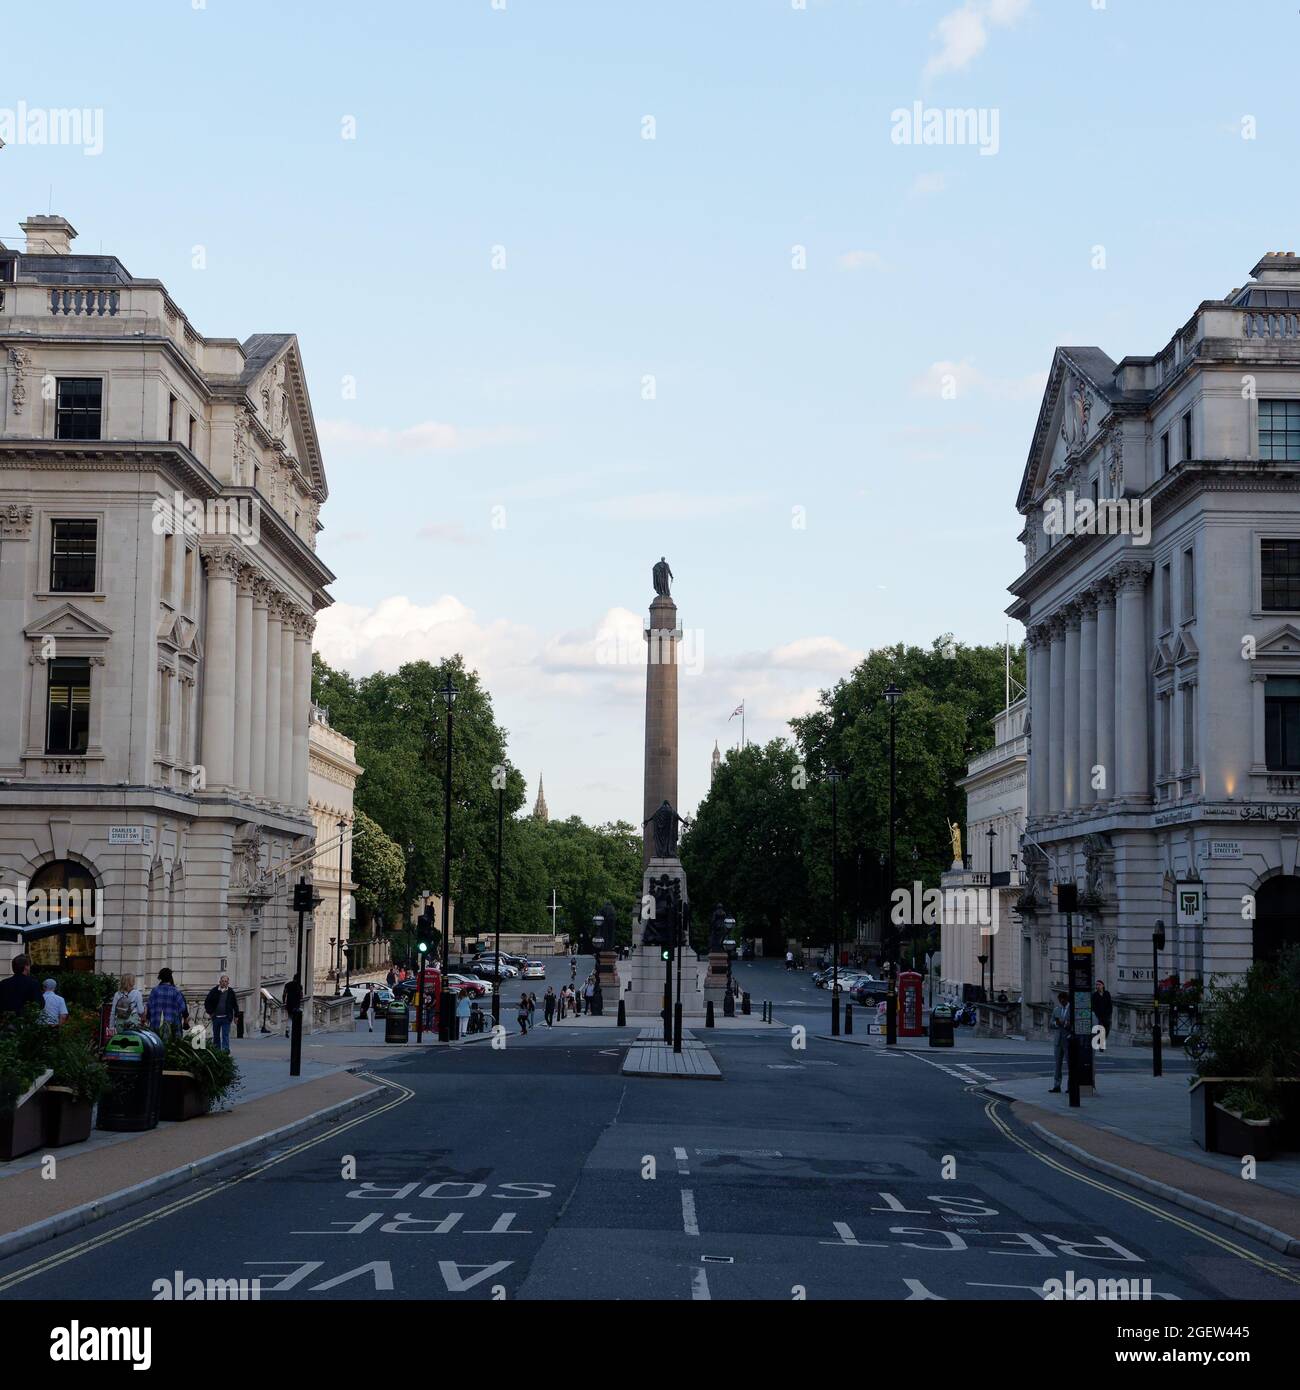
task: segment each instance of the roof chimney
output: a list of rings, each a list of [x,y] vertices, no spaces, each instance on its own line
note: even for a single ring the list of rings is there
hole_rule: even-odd
[[[26,255],[69,255],[71,242],[78,234],[68,220],[59,215],[32,215],[19,226],[26,236]]]
[[[1262,284],[1295,284],[1294,277],[1300,273],[1300,258],[1292,252],[1279,252],[1267,253],[1251,271],[1251,278]]]

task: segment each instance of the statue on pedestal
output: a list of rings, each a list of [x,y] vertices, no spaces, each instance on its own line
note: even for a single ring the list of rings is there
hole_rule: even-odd
[[[661,557],[660,561],[653,566],[652,579],[656,595],[664,597],[670,597],[670,586],[673,575],[665,557]]]
[[[727,914],[721,903],[715,906],[710,921],[709,949],[711,953],[725,951],[723,943],[726,936],[726,922]]]
[[[678,826],[691,824],[688,820],[679,816],[668,800],[664,799],[660,806],[648,820],[642,823],[642,828],[649,824],[652,828],[655,851],[654,857],[660,859],[677,859]]]

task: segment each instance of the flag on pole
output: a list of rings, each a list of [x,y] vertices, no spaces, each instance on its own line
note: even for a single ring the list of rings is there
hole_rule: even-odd
[[[744,708],[744,702],[742,701],[740,705],[735,709],[729,717],[729,720],[739,716],[743,716]]]

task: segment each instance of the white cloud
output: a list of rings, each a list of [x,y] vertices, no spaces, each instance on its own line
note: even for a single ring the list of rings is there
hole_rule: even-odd
[[[986,48],[989,36],[988,27],[1010,27],[1027,13],[1032,0],[966,0],[965,4],[943,16],[932,32],[932,37],[939,42],[939,49],[926,63],[923,75],[926,80],[947,73],[965,70]]]
[[[836,262],[838,268],[845,271],[857,271],[863,269],[870,269],[881,270],[885,268],[883,260],[878,252],[859,249],[855,249],[843,253],[837,257]]]
[[[386,449],[407,453],[433,453],[489,447],[527,442],[532,436],[529,431],[507,426],[485,428],[456,426],[445,422],[425,421],[399,429],[376,426],[366,426],[343,420],[323,420],[320,425],[320,437],[326,445]]]
[[[911,382],[912,395],[944,399],[983,395],[999,400],[1018,401],[1030,399],[1041,395],[1046,386],[1048,374],[1044,369],[1018,378],[1000,378],[987,375],[966,358],[959,361],[944,360],[935,362]]]

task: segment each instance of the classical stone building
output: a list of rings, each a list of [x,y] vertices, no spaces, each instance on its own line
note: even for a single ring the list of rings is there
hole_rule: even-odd
[[[308,804],[315,830],[314,887],[321,900],[312,918],[314,978],[316,992],[333,992],[338,979],[345,979],[348,972],[343,949],[351,942],[352,896],[356,886],[352,878],[354,796],[356,781],[363,769],[355,761],[355,742],[330,727],[328,710],[312,704],[308,736]],[[372,966],[368,942],[358,942],[351,963],[354,971],[366,971]]]
[[[1009,612],[1029,629],[1030,791],[1022,860],[1028,880],[1020,908],[1033,937],[1035,993],[1043,1005],[1064,979],[1064,920],[1055,907],[1054,884],[1073,883],[1080,893],[1074,936],[1094,942],[1098,969],[1117,998],[1120,1033],[1146,1026],[1141,1007],[1152,993],[1152,978],[1232,976],[1300,936],[1300,274],[1300,261],[1289,253],[1264,256],[1245,287],[1199,305],[1158,354],[1113,360],[1096,347],[1057,349],[1018,497],[1026,562]],[[1152,932],[1159,919],[1168,945],[1153,967]]]
[[[1027,795],[1027,743],[1024,732],[1028,702],[1018,698],[995,718],[995,746],[970,761],[967,776],[959,783],[968,798],[963,856],[941,879],[943,894],[939,987],[944,995],[962,994],[964,985],[984,985],[995,999],[1003,991],[1013,1003],[1034,994],[1026,969],[1032,955],[1022,948],[1022,924],[1016,906],[1022,890],[1020,859]],[[978,958],[982,954],[990,958],[982,967]]]
[[[311,632],[332,575],[315,555],[318,511],[328,492],[300,352],[293,335],[257,335],[245,341],[202,337],[159,281],[135,278],[114,256],[73,254],[74,229],[61,217],[34,217],[24,224],[26,252],[0,251],[0,880],[63,883],[101,891],[103,911],[93,931],[84,920],[36,947],[40,964],[133,973],[148,980],[166,964],[193,998],[226,970],[244,997],[261,985],[277,988],[293,973],[296,920],[288,912],[288,885],[301,871],[311,876],[313,829],[307,808]]]

